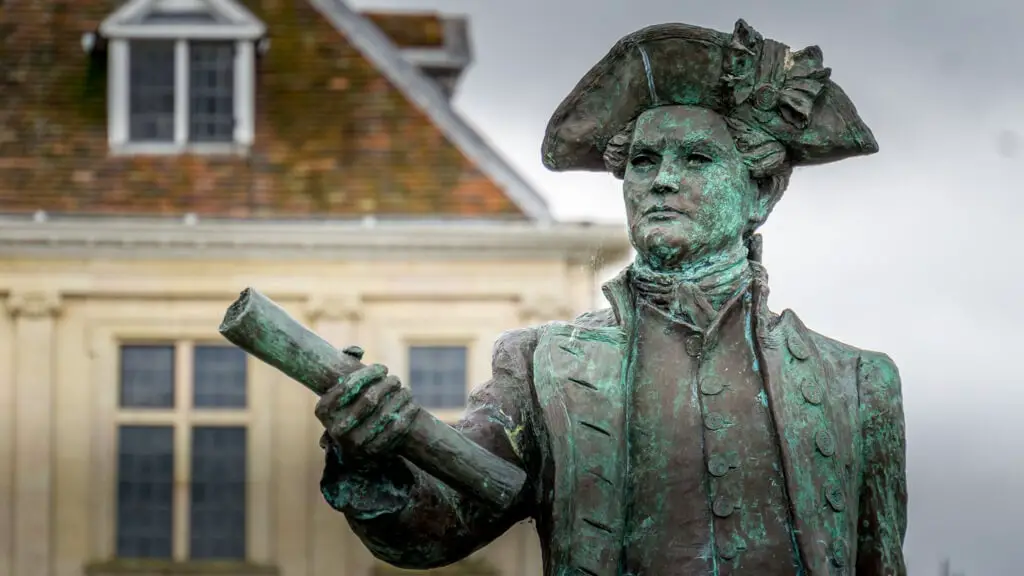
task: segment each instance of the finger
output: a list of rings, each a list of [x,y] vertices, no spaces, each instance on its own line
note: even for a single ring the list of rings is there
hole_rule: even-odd
[[[347,378],[341,379],[337,388],[341,388],[345,391],[339,398],[335,405],[337,407],[347,406],[362,395],[364,389],[387,376],[389,370],[386,366],[379,364],[372,364],[372,365],[362,368],[353,373]]]
[[[380,413],[379,407],[383,405],[391,395],[401,389],[401,384],[398,378],[394,376],[389,376],[369,388],[356,400],[343,411],[344,415],[332,424],[331,431],[335,437],[343,437],[360,424]]]
[[[364,452],[372,454],[379,453],[392,447],[404,437],[408,431],[419,406],[413,402],[408,390],[403,389],[391,395],[378,412],[379,416],[365,426],[353,430],[353,441],[358,442]]]
[[[386,429],[375,435],[364,440],[365,450],[369,453],[379,453],[390,450],[394,450],[396,446],[400,444],[410,431],[415,418],[421,408],[408,393],[401,398],[396,398],[395,403],[391,412],[389,425]]]
[[[360,395],[363,389],[368,385],[387,375],[387,369],[384,365],[375,364],[361,369],[354,372],[346,378],[340,379],[338,384],[329,389],[318,401],[315,410],[315,415],[324,425],[328,426],[334,414],[338,409],[347,405]]]

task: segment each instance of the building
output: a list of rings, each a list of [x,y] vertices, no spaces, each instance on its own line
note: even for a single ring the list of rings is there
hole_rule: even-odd
[[[595,305],[595,258],[613,261],[626,255],[625,234],[617,227],[556,223],[541,198],[452,109],[449,99],[470,59],[466,21],[429,14],[357,14],[340,0],[5,0],[0,11],[0,300],[0,517],[0,576],[161,575],[187,574],[312,576],[386,574],[320,497],[316,486],[322,463],[312,393],[226,344],[215,331],[227,306],[245,286],[256,286],[337,346],[359,343],[368,360],[388,364],[432,411],[447,419],[457,415],[470,385],[488,378],[491,344],[504,329],[573,315]],[[518,526],[454,573],[538,574],[539,554],[532,527]]]

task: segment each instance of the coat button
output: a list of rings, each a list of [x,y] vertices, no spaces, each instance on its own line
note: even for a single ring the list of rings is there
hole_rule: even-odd
[[[714,455],[708,459],[707,467],[709,472],[712,476],[719,477],[724,476],[729,471],[731,467],[726,457],[722,455]]]
[[[727,518],[733,513],[736,507],[735,502],[727,496],[719,496],[713,501],[712,510],[714,515],[720,518]]]
[[[725,560],[729,560],[733,559],[737,556],[738,552],[738,548],[733,542],[727,542],[719,546],[719,554],[721,558]]]
[[[807,379],[803,381],[801,390],[804,397],[807,402],[813,405],[819,405],[823,399],[823,389],[814,379]]]
[[[712,431],[722,429],[726,424],[726,419],[722,414],[715,412],[709,412],[704,419],[704,424],[707,429]]]
[[[722,392],[724,388],[724,386],[720,380],[716,378],[704,378],[700,384],[700,391],[706,395],[716,395]]]
[[[799,360],[807,360],[810,356],[810,350],[808,346],[798,334],[794,333],[790,333],[787,338],[787,344],[791,354]]]
[[[777,104],[779,99],[779,95],[776,89],[771,84],[761,84],[754,92],[751,99],[753,106],[759,110],[767,112],[772,110]]]
[[[685,352],[691,357],[696,358],[700,356],[704,345],[704,338],[699,334],[692,334],[685,338]]]
[[[836,484],[831,484],[825,487],[824,496],[830,507],[837,512],[842,512],[845,508],[845,498],[840,488]]]
[[[827,457],[833,456],[835,452],[835,443],[833,437],[826,430],[819,430],[815,436],[815,443],[821,454]]]
[[[835,540],[831,546],[832,556],[832,563],[841,568],[845,566],[847,561],[846,546],[845,542],[842,540]]]

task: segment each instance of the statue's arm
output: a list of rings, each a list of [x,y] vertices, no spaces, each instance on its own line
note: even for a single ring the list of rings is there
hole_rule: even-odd
[[[861,358],[858,369],[858,381],[860,397],[860,418],[862,423],[864,470],[861,489],[858,525],[858,550],[856,566],[856,576],[906,576],[906,568],[903,552],[903,545],[907,527],[907,494],[905,428],[900,376],[892,360],[883,354],[866,352]]]
[[[345,514],[354,532],[378,559],[403,568],[428,569],[458,561],[500,536],[515,523],[533,515],[535,499],[533,481],[539,453],[532,396],[532,359],[537,337],[536,329],[523,329],[504,333],[494,345],[491,379],[472,390],[464,416],[454,427],[481,446],[527,471],[529,477],[517,500],[506,510],[496,510],[470,496],[464,496],[397,456],[366,461],[347,459],[335,445],[328,444],[321,489],[329,505]]]

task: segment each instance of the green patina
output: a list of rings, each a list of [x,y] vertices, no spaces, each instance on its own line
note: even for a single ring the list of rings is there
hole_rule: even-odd
[[[487,451],[475,452],[438,429],[426,429],[407,411],[388,409],[399,395],[381,367],[350,370],[321,399],[316,413],[330,434],[321,491],[376,557],[406,569],[431,569],[463,559],[524,519],[537,521],[549,576],[657,576],[675,574],[786,576],[906,576],[901,544],[906,530],[905,442],[899,374],[888,357],[836,342],[807,329],[792,311],[774,315],[767,306],[767,276],[760,262],[760,239],[755,233],[782,195],[794,166],[867,154],[877,149],[870,134],[821,65],[820,50],[791,51],[780,43],[768,43],[741,20],[732,35],[681,25],[656,26],[625,37],[556,110],[545,139],[543,161],[555,170],[604,168],[622,178],[629,234],[638,254],[635,263],[604,287],[612,309],[504,334],[495,345],[492,379],[475,389],[456,434]],[[517,473],[524,473],[522,488],[511,502],[455,489],[452,483],[518,486]],[[305,384],[313,367],[279,354],[272,363]],[[409,466],[401,456],[424,450],[443,456]],[[293,338],[300,350],[320,346],[309,339]]]

